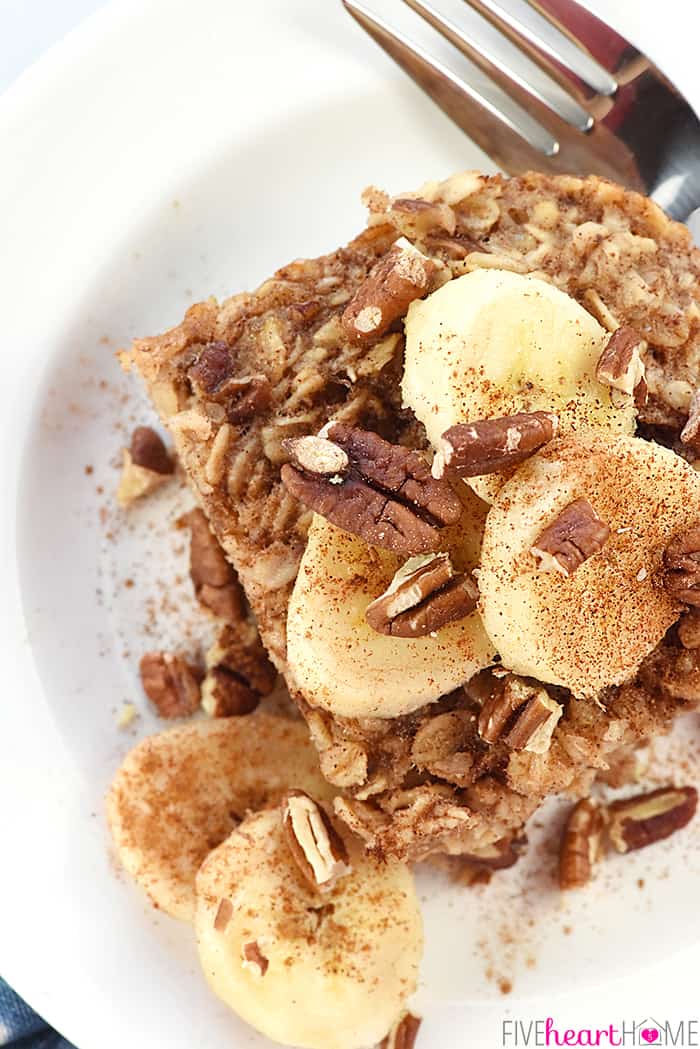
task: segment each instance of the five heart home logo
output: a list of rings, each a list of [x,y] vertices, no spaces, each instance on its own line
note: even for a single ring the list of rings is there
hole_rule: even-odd
[[[700,1017],[659,1021],[651,1016],[634,1020],[628,1018],[609,1023],[604,1027],[567,1027],[550,1016],[537,1019],[522,1020],[511,1017],[502,1020],[501,1044],[504,1049],[550,1049],[557,1047],[585,1046],[600,1049],[611,1049],[619,1047],[626,1049],[660,1049],[700,1047]]]

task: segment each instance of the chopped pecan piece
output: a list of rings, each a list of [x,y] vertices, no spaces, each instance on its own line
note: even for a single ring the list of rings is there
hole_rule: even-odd
[[[404,1012],[395,1023],[379,1045],[378,1049],[415,1049],[416,1038],[421,1024],[421,1019],[408,1012]]]
[[[459,499],[446,481],[433,479],[427,462],[420,453],[387,442],[376,434],[337,423],[328,428],[327,439],[347,454],[349,465],[343,475],[326,476],[287,463],[281,470],[282,481],[294,496],[344,530],[360,536],[368,543],[405,555],[424,553],[438,549],[440,542],[439,528],[459,520],[463,509]]]
[[[322,807],[302,791],[292,790],[282,799],[281,808],[284,834],[292,855],[300,871],[312,888],[323,891],[330,889],[338,879],[350,873],[349,857],[344,841],[335,829],[330,819]]]
[[[201,398],[211,400],[224,405],[229,422],[236,424],[245,423],[268,408],[271,401],[272,389],[268,377],[263,374],[240,376],[234,376],[234,364],[228,344],[221,342],[215,342],[204,347],[197,360],[188,370],[188,377],[195,391]]]
[[[140,663],[140,674],[144,690],[162,718],[186,717],[194,713],[200,707],[200,675],[196,669],[179,656],[165,652],[148,652],[142,657]]]
[[[597,803],[590,797],[578,802],[572,809],[567,821],[562,838],[559,857],[559,884],[562,891],[585,886],[591,879],[594,866],[602,855],[602,833],[604,825],[603,815]]]
[[[693,395],[690,402],[688,418],[680,434],[680,441],[684,444],[700,448],[700,390],[697,390]]]
[[[218,541],[211,531],[206,517],[201,509],[197,508],[191,511],[182,519],[190,528],[190,575],[198,602],[215,616],[230,622],[237,622],[245,616],[245,599],[235,571],[227,559]]]
[[[214,920],[214,929],[219,932],[225,932],[230,922],[233,912],[233,906],[229,898],[224,898],[220,900]]]
[[[679,639],[684,648],[691,650],[700,649],[700,611],[694,608],[690,608],[679,622],[677,629]]]
[[[667,592],[677,601],[693,606],[700,607],[700,525],[697,525],[673,540],[665,550],[664,557],[666,571],[664,581]]]
[[[485,252],[486,246],[464,234],[456,234],[452,236],[430,234],[423,239],[423,245],[431,255],[436,254],[447,259],[462,260],[473,252]]]
[[[379,633],[399,637],[419,637],[427,635],[450,623],[470,615],[478,604],[478,587],[468,575],[454,573],[448,554],[429,554],[409,559],[397,572],[387,590],[367,607],[365,617],[370,626]]]
[[[599,517],[586,499],[578,499],[567,506],[552,523],[541,534],[530,551],[538,562],[538,570],[545,572],[557,572],[567,577],[573,574],[583,562],[602,549],[610,535],[610,529]]]
[[[514,750],[523,750],[537,754],[546,753],[549,749],[554,731],[563,713],[563,707],[548,695],[544,689],[537,689],[518,715],[513,725],[503,739],[506,745]]]
[[[356,342],[367,343],[374,341],[386,332],[395,321],[404,316],[411,302],[422,297],[431,289],[433,281],[438,271],[438,264],[420,252],[407,241],[400,239],[373,268],[346,308],[342,316],[342,327]]]
[[[165,444],[159,434],[149,427],[142,426],[136,428],[133,432],[129,449],[132,461],[135,465],[162,475],[170,475],[174,473],[174,463],[166,448]]]
[[[247,422],[266,411],[270,405],[272,397],[272,389],[269,379],[264,375],[253,375],[230,381],[227,385],[227,397],[226,410],[228,420],[236,426]]]
[[[441,479],[447,466],[461,477],[479,476],[496,472],[523,462],[554,437],[558,429],[558,417],[552,413],[536,412],[519,414],[455,425],[447,430],[443,435],[433,463],[433,476]]]
[[[419,198],[395,198],[392,203],[387,216],[392,223],[404,236],[413,240],[422,239],[428,234],[433,231],[437,232],[441,231],[451,236],[456,232],[456,214],[450,206],[441,202],[434,202]]]
[[[635,400],[640,407],[645,403],[647,391],[645,376],[645,367],[640,355],[642,340],[635,330],[627,326],[623,326],[616,329],[610,337],[597,364],[596,377],[599,382],[625,394],[635,396]]]
[[[123,460],[122,473],[116,499],[125,509],[138,499],[150,493],[162,485],[174,472],[174,463],[159,435],[149,427],[138,427],[133,432],[129,448],[123,449]]]
[[[252,941],[243,945],[242,952],[242,967],[246,969],[250,969],[256,976],[263,977],[269,966],[269,960],[261,951],[258,941]]]
[[[221,342],[213,342],[203,348],[196,361],[188,370],[188,379],[199,396],[206,399],[216,399],[226,382],[232,378],[233,372],[233,362],[228,344]]]
[[[317,299],[314,299],[292,304],[288,307],[288,316],[299,328],[306,329],[310,326],[323,309],[323,303]]]
[[[528,842],[525,834],[512,837],[505,837],[491,844],[473,852],[460,854],[461,858],[468,862],[473,866],[492,871],[510,868],[515,865]]]
[[[242,716],[250,713],[256,709],[260,701],[260,695],[253,690],[240,675],[224,666],[217,666],[208,670],[201,688],[201,704],[205,712],[212,717],[223,717]]]
[[[508,675],[491,683],[490,691],[483,702],[478,719],[477,727],[479,735],[483,741],[491,745],[497,742],[501,736],[512,716],[528,699],[531,695],[531,690],[527,684],[515,676]]]
[[[689,823],[696,811],[698,797],[697,790],[692,787],[666,787],[641,795],[615,802],[608,806],[608,835],[615,848],[622,853],[642,848],[666,838]]]
[[[201,690],[203,709],[212,717],[240,716],[250,713],[257,707],[261,697],[269,694],[275,686],[277,674],[264,649],[254,624],[246,620],[242,620],[234,626],[226,626],[208,652],[206,658],[207,672]]]
[[[642,409],[647,405],[649,398],[649,388],[645,377],[642,377],[635,387],[633,393],[635,406],[638,411]]]

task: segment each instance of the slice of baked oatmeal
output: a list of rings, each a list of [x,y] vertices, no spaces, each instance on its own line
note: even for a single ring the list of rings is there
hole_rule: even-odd
[[[178,456],[214,531],[240,576],[271,657],[286,675],[286,614],[312,514],[281,482],[280,469],[291,457],[285,440],[317,432],[331,419],[413,449],[427,448],[425,429],[401,403],[403,318],[410,303],[450,279],[483,268],[536,276],[565,291],[611,332],[629,325],[644,339],[648,398],[638,414],[643,433],[694,459],[700,448],[679,439],[695,392],[700,351],[700,258],[683,226],[670,222],[652,202],[600,179],[530,175],[510,180],[467,172],[397,199],[369,190],[370,226],[346,248],[319,259],[298,261],[280,270],[254,293],[194,305],[179,326],[161,336],[136,341],[128,358],[145,380],[154,404],[173,436]],[[344,718],[297,699],[318,746],[325,775],[347,792],[337,803],[338,814],[376,849],[407,858],[435,851],[475,852],[518,831],[544,797],[554,791],[586,792],[597,772],[621,766],[638,744],[667,728],[675,711],[700,697],[693,684],[682,688],[670,670],[678,643],[675,634],[662,644],[636,680],[608,691],[604,707],[561,693],[563,712],[545,753],[486,744],[478,732],[479,713],[498,686],[490,672],[434,703],[397,718]],[[687,682],[697,673],[695,652],[682,649]]]

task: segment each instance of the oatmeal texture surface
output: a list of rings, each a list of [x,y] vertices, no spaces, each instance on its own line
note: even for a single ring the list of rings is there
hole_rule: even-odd
[[[532,174],[511,179],[468,172],[393,199],[379,190],[366,191],[369,227],[347,247],[318,259],[292,262],[252,293],[193,305],[180,325],[160,336],[137,340],[124,361],[142,374],[202,509],[240,578],[273,662],[285,674],[287,609],[312,513],[281,484],[280,471],[291,457],[283,441],[317,432],[331,419],[417,450],[427,447],[424,429],[400,403],[404,314],[412,298],[477,268],[493,268],[538,277],[572,296],[610,332],[627,325],[640,335],[649,397],[639,411],[638,433],[673,448],[692,462],[700,453],[688,424],[700,358],[700,258],[685,227],[672,222],[648,199],[600,179]],[[297,700],[318,747],[323,773],[345,793],[336,800],[336,813],[377,852],[412,859],[434,851],[471,852],[516,834],[544,797],[556,790],[585,795],[596,775],[612,776],[628,764],[633,748],[668,728],[675,713],[697,702],[700,684],[696,651],[683,648],[673,629],[634,680],[605,694],[603,706],[559,695],[564,710],[545,754],[483,742],[477,718],[494,683],[490,674],[409,715],[394,719],[342,719]],[[366,279],[379,262],[393,275],[391,284]]]

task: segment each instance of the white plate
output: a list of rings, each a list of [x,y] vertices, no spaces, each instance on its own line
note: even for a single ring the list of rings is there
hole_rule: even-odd
[[[121,439],[133,424],[151,417],[133,382],[121,376],[112,352],[134,335],[154,332],[175,321],[192,300],[251,286],[294,255],[319,253],[345,241],[363,222],[358,191],[371,180],[398,192],[429,178],[486,161],[346,20],[336,2],[266,0],[253,4],[216,0],[119,4],[94,17],[26,76],[0,105],[2,250],[4,397],[0,421],[4,469],[0,598],[3,610],[3,752],[0,774],[1,837],[0,972],[82,1049],[148,1047],[227,1049],[265,1044],[210,997],[199,974],[188,929],[154,913],[111,863],[102,817],[104,787],[133,738],[157,727],[142,699],[134,669],[139,652],[188,623],[195,642],[202,626],[186,587],[176,583],[182,555],[179,534],[169,527],[185,494],[164,494],[124,522],[111,503]],[[593,888],[563,902],[551,886],[547,831],[534,829],[529,859],[482,890],[457,890],[438,876],[422,877],[428,945],[418,1003],[427,1015],[421,1049],[501,1044],[500,1020],[554,1015],[567,1024],[680,1016],[696,996],[691,974],[700,959],[700,921],[695,903],[700,864],[698,829],[627,861],[611,862]],[[633,3],[608,3],[620,25],[668,65],[683,88],[700,100],[700,85],[676,35],[656,39]],[[131,733],[118,732],[114,716],[126,699],[136,701],[142,714]],[[676,739],[665,761],[668,774],[689,745]],[[679,0],[666,9],[691,10]]]

